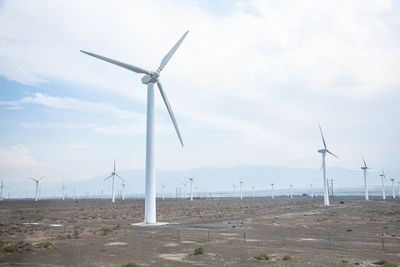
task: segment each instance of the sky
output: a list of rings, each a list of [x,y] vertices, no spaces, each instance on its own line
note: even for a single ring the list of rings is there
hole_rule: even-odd
[[[399,169],[400,140],[400,2],[387,0],[333,1],[310,0],[302,1],[214,1],[208,0],[126,1],[82,1],[0,0],[0,177],[6,181],[26,181],[27,177],[47,177],[53,181],[71,181],[88,179],[111,171],[114,157],[119,169],[143,169],[145,165],[146,115],[146,86],[141,83],[142,76],[83,54],[79,50],[86,50],[147,69],[156,70],[161,60],[183,34],[189,30],[187,37],[162,72],[160,78],[178,122],[185,146],[181,146],[159,92],[155,93],[156,109],[155,160],[157,170],[184,170],[206,166],[228,167],[238,165],[257,165],[313,168],[320,169],[321,155],[316,151],[323,146],[317,123],[322,125],[328,148],[340,158],[327,157],[327,164],[357,170],[362,165],[361,152],[372,169],[387,171]]]

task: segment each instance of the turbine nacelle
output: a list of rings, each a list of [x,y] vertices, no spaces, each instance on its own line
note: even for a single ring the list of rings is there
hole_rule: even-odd
[[[327,149],[321,149],[317,151],[320,153],[326,153],[327,151]]]
[[[147,74],[142,77],[142,79],[141,79],[143,84],[147,84],[151,82],[156,83],[158,82],[158,78],[160,75],[160,71],[158,70],[153,72],[150,72],[150,74]]]

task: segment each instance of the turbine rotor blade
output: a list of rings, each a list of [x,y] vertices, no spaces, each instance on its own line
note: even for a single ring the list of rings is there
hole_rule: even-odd
[[[40,181],[46,177],[44,176],[42,177],[37,181]]]
[[[28,177],[31,179],[36,182],[37,182],[39,181],[31,177]]]
[[[189,31],[187,31],[179,40],[172,48],[168,53],[162,60],[158,69],[159,71],[163,71],[162,70],[169,61],[174,54],[185,38]]]
[[[125,181],[122,177],[117,174],[114,174],[121,179],[123,181]]]
[[[111,175],[104,179],[104,181],[108,179],[114,175],[112,173]]]
[[[321,135],[325,149],[327,149],[327,148],[323,134],[322,129],[320,124],[319,123],[319,127]]]
[[[360,154],[362,155],[363,162],[365,167],[368,168],[364,158],[363,155],[364,154]]]
[[[158,81],[157,80],[157,85],[161,94],[165,104],[170,116],[175,128],[177,134],[179,139],[182,146],[182,147],[184,146],[183,143],[181,135],[174,115],[172,109],[170,105],[167,97],[160,82]]]
[[[147,70],[141,68],[128,64],[115,60],[99,55],[89,52],[82,50],[80,50],[80,52],[102,60],[110,63],[116,65],[134,72],[139,73],[147,74],[151,75],[151,72]]]
[[[328,150],[327,149],[327,153],[328,153],[334,156],[334,157],[339,158],[339,157]]]

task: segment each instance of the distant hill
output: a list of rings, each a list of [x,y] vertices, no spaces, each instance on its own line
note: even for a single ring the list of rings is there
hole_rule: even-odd
[[[304,168],[291,168],[275,166],[258,166],[240,165],[225,168],[209,166],[181,171],[160,170],[156,172],[156,181],[157,193],[161,195],[161,186],[165,185],[166,194],[175,196],[177,186],[181,188],[182,195],[184,191],[184,182],[188,182],[188,177],[194,177],[194,191],[205,193],[211,192],[232,193],[234,182],[238,193],[240,179],[243,178],[243,191],[250,195],[254,185],[257,195],[270,194],[270,184],[275,183],[276,194],[289,194],[289,184],[293,184],[293,192],[297,194],[308,193],[312,182],[315,193],[322,193],[322,172],[318,169]],[[353,170],[337,167],[329,167],[326,172],[329,179],[334,179],[334,192],[363,192],[363,180],[361,170]],[[100,196],[102,191],[104,195],[111,195],[111,180],[103,181],[110,173],[105,173],[104,175],[77,182],[65,182],[67,196],[72,196],[73,192],[78,196],[83,196],[87,194]],[[121,170],[117,172],[126,180],[125,195],[134,196],[142,196],[144,192],[145,181],[144,170]],[[34,183],[8,183],[9,189],[5,189],[5,197],[10,193],[11,197],[34,197]],[[57,196],[62,194],[62,182],[55,183],[48,179],[42,181],[42,197]],[[371,191],[381,191],[379,173],[375,170],[371,170],[368,174],[369,187]],[[121,181],[116,177],[116,192],[121,189]],[[390,172],[391,176],[400,177],[400,170]],[[387,184],[387,195],[391,192],[389,180]],[[191,184],[187,184],[187,193],[189,194]]]

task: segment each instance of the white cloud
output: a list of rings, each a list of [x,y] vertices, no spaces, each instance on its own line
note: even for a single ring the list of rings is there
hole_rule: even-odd
[[[39,165],[39,163],[30,153],[30,152],[27,147],[21,144],[16,144],[18,145],[13,145],[8,148],[0,148],[0,168],[21,168],[37,166]]]

